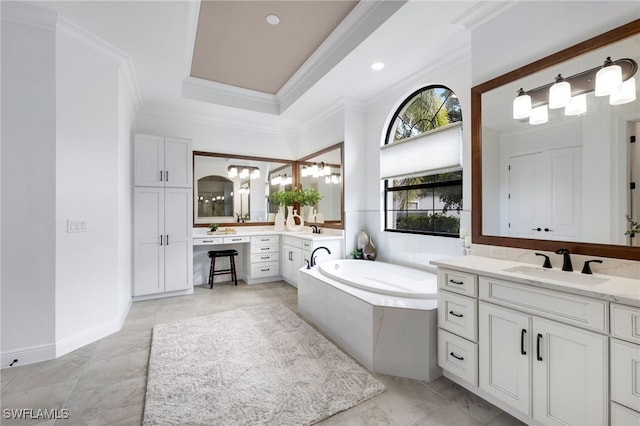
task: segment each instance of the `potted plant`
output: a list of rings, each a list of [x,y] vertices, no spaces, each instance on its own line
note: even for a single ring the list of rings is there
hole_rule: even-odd
[[[636,234],[640,234],[640,224],[637,222],[632,220],[631,216],[627,215],[626,217],[628,222],[629,229],[625,232],[625,235],[629,235],[632,238],[634,238]]]
[[[300,204],[306,206],[311,206],[317,204],[323,197],[317,189],[312,188],[308,189],[301,189],[300,191],[301,197]]]
[[[218,230],[219,226],[218,224],[212,223],[213,224],[209,224],[209,233],[214,233]]]
[[[279,190],[281,191],[272,192],[269,196],[269,201],[279,206],[283,206],[292,204],[294,195],[292,191]]]

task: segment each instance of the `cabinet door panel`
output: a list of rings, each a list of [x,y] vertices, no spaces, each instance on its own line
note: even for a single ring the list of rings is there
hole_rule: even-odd
[[[544,424],[571,425],[600,425],[608,423],[608,375],[607,371],[608,361],[608,337],[541,318],[533,317],[533,332],[535,340],[535,354],[533,360],[533,396],[534,418]]]
[[[136,134],[134,142],[134,186],[143,186],[164,187],[164,174],[160,174],[164,172],[164,138],[159,136]]]
[[[164,239],[163,235],[164,223],[163,213],[164,197],[164,190],[160,188],[153,188],[139,187],[134,189],[134,274],[133,295],[138,296],[159,293],[164,291]]]
[[[192,284],[192,245],[191,238],[192,234],[191,221],[192,216],[191,189],[167,188],[165,192],[165,203],[164,207],[165,217],[165,224],[164,228],[165,234],[165,291],[183,290],[189,288]]]
[[[165,156],[164,160],[165,180],[165,186],[170,187],[192,187],[192,177],[191,172],[192,158],[191,141],[187,140],[167,137],[165,140]]]
[[[530,316],[504,308],[484,302],[480,302],[479,311],[479,387],[495,397],[528,415],[531,413],[531,399],[530,388],[531,384],[530,361],[531,353]]]

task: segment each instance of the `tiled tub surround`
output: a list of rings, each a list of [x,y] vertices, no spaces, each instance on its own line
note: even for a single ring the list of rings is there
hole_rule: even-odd
[[[300,313],[371,370],[379,373],[430,381],[440,376],[441,372],[437,365],[436,332],[437,310],[437,300],[402,297],[376,293],[353,287],[322,274],[319,267],[308,270],[301,269],[298,291],[298,308]],[[433,281],[436,276],[431,274]]]
[[[482,257],[476,255],[435,261],[439,275],[438,361],[446,376],[529,424],[606,424],[616,425],[640,423],[640,376],[636,374],[640,359],[640,280],[599,274],[587,275],[576,272],[564,272],[557,268],[546,270],[533,264]]]

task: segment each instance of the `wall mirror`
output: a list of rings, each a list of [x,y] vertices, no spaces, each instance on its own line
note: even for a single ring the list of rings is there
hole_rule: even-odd
[[[194,197],[194,226],[205,226],[212,223],[237,225],[246,224],[254,225],[269,222],[269,211],[275,211],[269,204],[268,199],[271,188],[270,179],[277,171],[288,170],[290,174],[295,162],[287,160],[242,156],[235,156],[198,151],[194,151],[193,155]]]
[[[343,172],[342,168],[343,160],[343,143],[339,143],[302,158],[297,162],[299,182],[299,187],[305,189],[316,189],[321,194],[322,198],[316,205],[305,208],[307,214],[304,218],[305,222],[314,223],[321,223],[327,226],[341,227],[343,223]]]
[[[547,120],[540,124],[530,124],[529,118],[518,120],[513,118],[513,102],[520,87],[526,92],[554,83],[556,75],[573,76],[601,66],[608,56],[613,60],[629,58],[640,64],[640,19],[472,88],[472,174],[473,206],[472,215],[474,243],[552,251],[564,246],[573,253],[640,260],[640,235],[631,236],[627,214],[636,222],[640,221],[640,193],[632,188],[632,182],[639,183],[640,153],[630,139],[631,135],[640,135],[640,98],[619,105],[611,96],[596,96],[591,90],[584,94],[584,109],[565,112],[565,108],[547,108]],[[636,91],[640,85],[640,73],[635,72]],[[532,96],[534,105],[545,103]],[[575,85],[571,95],[578,98]],[[547,88],[536,92],[547,94]]]

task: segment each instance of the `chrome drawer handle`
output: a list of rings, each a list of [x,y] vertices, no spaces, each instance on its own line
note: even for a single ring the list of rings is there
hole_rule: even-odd
[[[464,357],[457,356],[454,352],[451,352],[450,355],[457,359],[461,361],[464,360]]]
[[[213,240],[202,240],[203,243],[213,243]]]
[[[462,281],[456,281],[452,279],[450,279],[449,282],[453,284],[459,285],[463,285],[465,283]]]
[[[271,257],[267,256],[262,256],[261,259],[265,260],[263,259],[268,259]]]
[[[268,269],[261,269],[262,272],[265,272],[270,271],[270,268],[266,268]]]
[[[260,249],[263,251],[267,251],[271,249],[268,247],[264,247]]]
[[[450,314],[456,317],[462,318],[463,316],[463,314],[460,314],[453,311],[449,311],[449,315]]]

